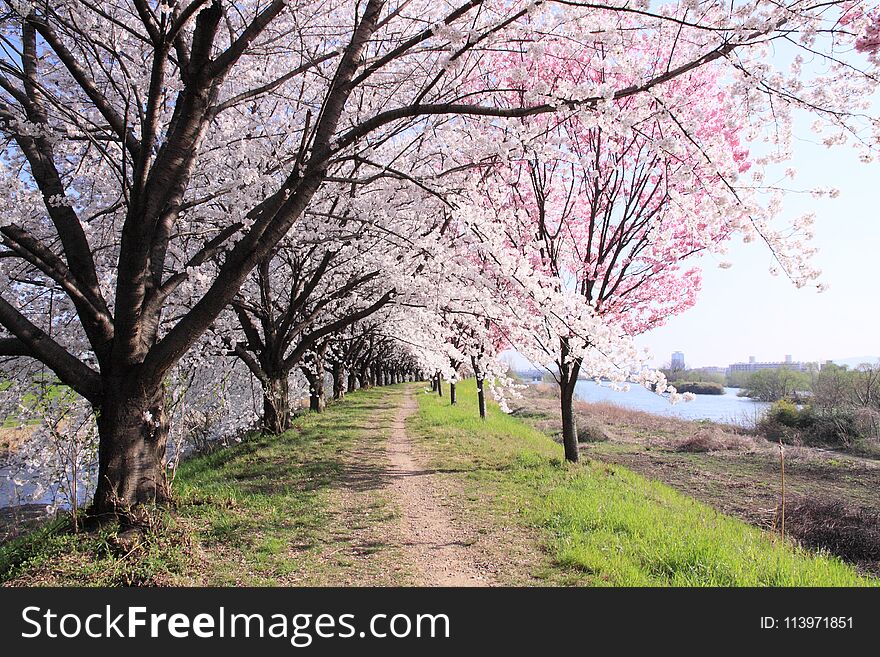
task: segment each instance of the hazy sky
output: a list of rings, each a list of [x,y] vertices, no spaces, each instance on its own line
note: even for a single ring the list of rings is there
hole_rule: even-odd
[[[656,367],[669,361],[672,351],[683,350],[688,366],[725,365],[755,356],[758,360],[776,361],[791,353],[795,360],[819,360],[869,356],[876,360],[880,355],[880,298],[878,270],[880,263],[880,223],[877,216],[880,203],[880,163],[862,164],[854,150],[840,147],[831,150],[801,138],[795,145],[793,166],[799,171],[793,185],[799,188],[836,187],[842,192],[837,199],[814,199],[810,194],[786,196],[784,217],[794,217],[810,210],[816,214],[814,245],[820,249],[814,261],[823,272],[821,280],[830,288],[820,294],[813,288],[797,289],[787,278],[770,276],[771,255],[764,244],[744,244],[738,239],[730,243],[730,254],[723,258],[735,264],[730,270],[717,268],[721,258],[713,256],[700,259],[704,272],[703,287],[696,306],[684,314],[670,319],[666,325],[638,338],[638,343],[652,348]],[[799,136],[809,138],[806,130],[798,129]]]

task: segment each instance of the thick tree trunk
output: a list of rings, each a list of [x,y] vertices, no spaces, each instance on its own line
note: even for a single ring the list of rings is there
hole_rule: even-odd
[[[348,374],[347,389],[348,392],[351,392],[355,390],[357,386],[357,377],[355,372],[350,370]]]
[[[432,392],[436,392],[437,388],[438,380],[436,376],[431,379],[431,388]]]
[[[436,376],[437,380],[437,383],[436,390],[439,396],[442,397],[443,395],[443,390],[441,374],[438,372]]]
[[[93,513],[115,515],[135,505],[169,502],[170,496],[165,467],[165,454],[169,425],[165,410],[163,386],[159,385],[145,390],[134,378],[122,377],[107,381],[106,390],[97,417],[99,437],[99,463],[98,480],[94,500]]]
[[[290,410],[288,377],[286,373],[271,376],[263,384],[263,402],[264,407],[261,428],[266,433],[277,435],[290,430]]]
[[[332,367],[333,375],[333,399],[336,400],[343,398],[346,391],[345,388],[345,370],[343,364],[337,361],[333,363]]]
[[[450,405],[457,405],[456,388],[456,382],[450,382]]]

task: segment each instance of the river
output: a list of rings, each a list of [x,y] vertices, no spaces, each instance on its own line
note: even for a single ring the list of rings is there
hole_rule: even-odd
[[[576,384],[575,397],[590,402],[607,401],[632,409],[690,420],[707,420],[744,426],[752,426],[770,404],[736,396],[739,388],[724,388],[724,395],[696,395],[694,400],[687,402],[683,401],[673,405],[661,397],[638,385],[631,385],[629,391],[623,392],[610,389],[607,384],[598,384],[592,381],[581,380]]]

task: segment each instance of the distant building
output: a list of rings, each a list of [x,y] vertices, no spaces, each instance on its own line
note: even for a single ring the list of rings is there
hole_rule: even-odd
[[[761,370],[771,370],[783,368],[798,371],[804,371],[808,370],[808,363],[798,362],[794,362],[791,355],[785,355],[784,361],[778,362],[757,362],[755,356],[750,356],[748,362],[733,363],[728,366],[727,373],[740,372],[755,372]]]
[[[684,353],[680,351],[676,351],[672,353],[671,362],[671,369],[676,370],[685,369],[685,362]]]

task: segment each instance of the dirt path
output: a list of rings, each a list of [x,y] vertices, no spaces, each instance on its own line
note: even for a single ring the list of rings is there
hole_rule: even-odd
[[[450,511],[451,506],[441,493],[442,487],[438,480],[441,475],[425,468],[406,431],[405,420],[418,409],[412,391],[407,389],[396,415],[386,444],[389,466],[387,482],[391,497],[400,510],[403,542],[401,546],[409,562],[415,567],[419,586],[487,586],[495,584],[491,566],[485,562],[485,554],[475,546],[474,538],[458,524]]]

